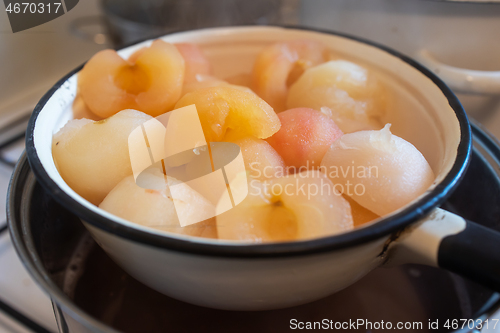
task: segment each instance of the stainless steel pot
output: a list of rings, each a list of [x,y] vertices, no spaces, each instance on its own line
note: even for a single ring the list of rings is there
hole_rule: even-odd
[[[144,1],[126,0],[101,0],[101,8],[104,15],[103,19],[112,42],[116,45],[123,45],[168,33],[174,31],[221,26],[248,25],[256,24],[261,25],[290,23],[291,12],[296,5],[296,1],[284,0],[256,0],[252,1],[238,0],[208,0],[204,1],[188,0],[179,1],[173,0],[148,0]]]

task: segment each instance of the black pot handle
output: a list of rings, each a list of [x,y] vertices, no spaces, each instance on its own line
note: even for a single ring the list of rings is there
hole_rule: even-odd
[[[402,231],[395,240],[390,243],[386,262],[386,266],[410,263],[423,264],[443,268],[460,275],[494,290],[500,292],[500,232],[482,226],[476,223],[468,221],[454,214],[438,208],[422,220]]]
[[[457,234],[447,236],[441,241],[438,252],[438,266],[461,275],[481,284],[496,291],[500,291],[500,232],[487,228],[476,223],[465,220],[466,224],[465,229]]]

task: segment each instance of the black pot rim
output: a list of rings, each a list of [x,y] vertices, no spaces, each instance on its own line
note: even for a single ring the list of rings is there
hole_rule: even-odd
[[[469,122],[465,112],[458,99],[447,85],[429,70],[411,58],[380,44],[360,38],[341,33],[312,28],[300,27],[290,27],[276,26],[282,28],[311,31],[328,34],[350,39],[378,48],[396,57],[417,69],[439,87],[454,111],[459,122],[461,137],[457,150],[457,157],[450,171],[440,183],[416,202],[397,213],[372,224],[341,234],[311,240],[279,243],[242,245],[212,244],[174,238],[169,236],[150,233],[118,223],[84,207],[66,193],[49,177],[40,160],[34,145],[34,130],[37,118],[44,106],[54,93],[73,75],[82,69],[83,64],[72,71],[56,83],[41,99],[35,107],[29,122],[26,134],[26,150],[29,163],[38,181],[58,202],[88,223],[100,229],[132,241],[163,249],[193,254],[209,256],[243,258],[261,258],[284,257],[313,254],[336,250],[354,246],[388,236],[423,217],[443,202],[451,193],[465,173],[469,162],[471,150],[471,131]]]
[[[9,185],[7,200],[7,219],[11,240],[18,255],[27,271],[35,281],[50,297],[53,304],[54,313],[58,322],[58,327],[61,332],[70,332],[64,318],[61,314],[61,310],[71,315],[71,317],[93,332],[118,332],[80,309],[69,296],[64,293],[57,285],[51,277],[46,268],[43,266],[35,245],[30,227],[27,224],[28,219],[22,217],[21,211],[26,204],[22,201],[31,201],[31,194],[30,190],[33,189],[37,182],[33,177],[32,170],[27,162],[26,153],[25,151],[17,163],[11,178]]]

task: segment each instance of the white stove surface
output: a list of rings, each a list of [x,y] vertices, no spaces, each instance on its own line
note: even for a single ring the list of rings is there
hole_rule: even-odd
[[[34,28],[13,34],[4,9],[0,10],[0,61],[1,65],[0,86],[0,128],[31,113],[35,105],[47,90],[61,77],[81,64],[106,45],[98,45],[93,42],[80,39],[70,33],[70,24],[80,18],[99,15],[98,0],[81,0],[73,10],[54,20]],[[31,278],[20,261],[11,242],[9,232],[2,232],[0,236],[0,301],[4,303],[51,332],[58,332],[51,301]],[[0,309],[0,333],[32,332]],[[24,149],[24,139],[22,139],[0,152],[0,160],[15,163]],[[0,162],[0,202],[6,202],[6,194],[13,166]],[[4,129],[0,134],[0,143],[17,128],[8,126],[8,131]],[[0,228],[6,223],[5,204],[0,206]]]
[[[0,293],[2,301],[6,303],[12,307],[48,330],[54,332],[58,331],[51,302],[49,298],[37,285],[31,278],[17,256],[13,247],[8,233],[4,233],[0,238],[0,266],[4,272],[0,277]],[[31,332],[26,327],[0,311],[0,332]]]
[[[9,233],[5,232],[0,235],[0,300],[12,307],[16,310],[35,321],[40,325],[51,331],[57,332],[57,328],[51,303],[48,297],[31,278],[18,257],[11,242]],[[0,332],[27,332],[31,331],[1,311],[0,312]],[[0,164],[0,201],[6,202],[7,189],[12,171],[12,167],[4,164]],[[5,151],[4,155],[10,160],[16,161],[24,148],[24,140],[21,139],[9,149]],[[1,220],[0,227],[5,224],[6,213],[5,205],[1,205],[0,212]]]
[[[15,83],[0,81],[0,127],[30,112],[37,101],[59,78],[84,61],[104,46],[80,40],[69,34],[68,27],[71,21],[79,17],[98,14],[97,0],[85,0],[80,2],[74,10],[55,20],[24,32],[12,34],[8,25],[5,12],[0,11],[0,61],[14,64],[10,71],[25,74],[15,78]],[[58,331],[50,299],[31,278],[20,261],[11,242],[8,232],[0,233],[0,300],[53,333]],[[0,333],[31,332],[30,330],[0,310]],[[8,185],[13,167],[0,162],[0,202],[5,202]],[[7,150],[0,152],[0,157],[6,161],[16,162],[24,147],[24,141],[20,140]],[[500,138],[500,112],[493,112],[481,120],[492,133]],[[5,205],[0,205],[0,229],[5,223]],[[20,54],[37,54],[37,58],[29,59],[22,57],[15,63]],[[500,333],[500,326],[495,330],[482,331]],[[47,75],[47,65],[52,71]],[[500,312],[494,316],[500,319]],[[51,48],[51,52],[47,52],[46,47]],[[6,85],[10,88],[5,90]]]

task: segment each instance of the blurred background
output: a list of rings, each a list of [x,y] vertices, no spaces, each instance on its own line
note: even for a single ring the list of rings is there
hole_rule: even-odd
[[[500,136],[500,0],[442,1],[418,0],[174,0],[81,0],[75,8],[59,18],[34,28],[13,34],[5,11],[0,11],[0,201],[5,202],[6,191],[14,163],[24,147],[23,137],[29,116],[34,106],[47,90],[64,75],[88,59],[100,49],[115,47],[172,31],[217,26],[254,24],[297,25],[335,31],[358,36],[389,46],[421,61],[445,80],[457,93],[469,115],[479,121],[499,139]],[[7,233],[0,234],[0,332],[22,332],[30,330],[4,314],[8,306],[36,325],[53,331],[57,330],[49,300],[28,277],[9,242]],[[0,228],[4,228],[5,209],[0,205]]]
[[[343,32],[372,40],[394,48],[431,66],[429,61],[437,61],[439,65],[483,72],[465,72],[441,73],[444,80],[452,76],[456,82],[446,81],[457,92],[467,92],[459,96],[469,114],[482,122],[496,135],[500,137],[500,98],[500,0],[441,1],[409,0],[257,0],[250,1],[226,0],[81,0],[75,9],[57,19],[34,28],[12,34],[5,11],[0,11],[0,60],[2,64],[0,78],[0,125],[9,121],[13,114],[28,113],[44,92],[63,75],[86,60],[99,49],[127,44],[137,40],[171,31],[216,26],[255,24],[274,24],[299,25]]]

